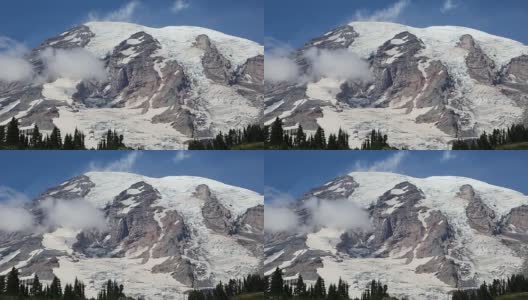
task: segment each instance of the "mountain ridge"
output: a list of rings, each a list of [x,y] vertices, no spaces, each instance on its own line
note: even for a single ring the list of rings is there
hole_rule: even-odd
[[[333,283],[341,278],[351,284],[351,296],[360,296],[366,283],[374,279],[387,283],[391,295],[413,299],[443,299],[451,290],[477,287],[481,282],[518,273],[522,267],[528,250],[525,245],[528,235],[528,226],[521,220],[528,210],[528,197],[518,192],[464,177],[436,176],[425,178],[414,178],[400,174],[377,172],[353,172],[322,184],[303,195],[290,208],[297,216],[301,228],[275,232],[266,231],[265,258],[264,270],[268,275],[277,267],[284,269],[285,278],[294,279],[300,274],[311,282],[319,276]],[[333,206],[323,204],[330,203],[341,213],[333,214],[337,219],[347,214],[341,210],[347,208],[351,218],[359,218],[357,210],[345,203],[352,203],[368,214],[369,225],[340,228],[330,224],[340,224],[330,220],[326,223],[314,222],[310,220],[320,220],[319,211]],[[333,215],[327,212],[324,216]]]

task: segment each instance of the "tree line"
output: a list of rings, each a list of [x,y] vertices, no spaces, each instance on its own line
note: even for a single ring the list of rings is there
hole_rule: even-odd
[[[0,126],[0,149],[7,150],[87,150],[85,143],[85,134],[77,129],[71,134],[66,134],[63,138],[60,130],[55,125],[50,134],[43,135],[36,123],[33,128],[29,130],[21,130],[17,119],[13,117],[9,123],[5,126]],[[116,131],[108,130],[101,140],[98,145],[97,150],[115,150],[128,149],[124,143],[124,136],[117,133]]]
[[[302,300],[306,299],[323,300],[350,300],[349,291],[349,284],[340,278],[337,284],[331,283],[327,288],[323,278],[318,277],[314,284],[307,285],[304,281],[302,275],[298,275],[298,279],[291,281],[286,281],[283,277],[283,272],[279,267],[271,275],[269,286],[266,293],[270,299],[282,300],[283,299],[297,299]],[[388,286],[381,283],[380,281],[372,280],[366,287],[362,293],[361,298],[354,298],[354,300],[397,300],[388,294]]]
[[[194,290],[189,293],[188,300],[227,300],[240,295],[256,293],[262,293],[265,289],[267,282],[265,278],[258,275],[249,275],[242,279],[232,279],[224,284],[221,281],[213,290]]]
[[[492,283],[488,284],[484,282],[478,289],[462,290],[458,290],[453,293],[452,298],[454,300],[492,300],[498,297],[510,294],[528,292],[528,279],[523,275],[513,275],[506,279],[495,279]]]
[[[350,134],[340,128],[337,133],[330,133],[327,138],[325,130],[319,126],[316,130],[314,134],[307,134],[300,123],[296,129],[290,130],[285,129],[282,120],[277,117],[273,123],[268,126],[250,125],[243,129],[239,130],[231,129],[226,134],[222,133],[217,134],[214,139],[205,141],[195,140],[191,141],[188,146],[188,150],[222,150],[243,149],[243,145],[252,145],[244,149],[297,150],[351,150],[349,143]],[[388,136],[381,133],[380,131],[373,130],[366,137],[362,145],[361,150],[379,150],[392,149],[388,143]]]
[[[66,284],[63,288],[60,279],[55,276],[50,284],[43,285],[36,273],[32,279],[28,280],[21,280],[19,272],[14,266],[6,276],[0,276],[0,300],[22,299],[35,300],[89,300],[85,295],[85,286],[83,282],[77,279],[71,284]],[[126,296],[124,292],[124,286],[112,280],[108,280],[101,289],[96,298],[90,298],[90,300],[134,300]]]
[[[452,150],[493,150],[505,145],[528,142],[528,127],[521,124],[517,124],[505,129],[495,129],[490,133],[485,132],[481,134],[479,138],[466,140],[459,139],[453,143]]]

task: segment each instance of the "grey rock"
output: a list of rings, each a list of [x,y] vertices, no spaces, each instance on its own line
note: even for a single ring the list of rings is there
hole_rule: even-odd
[[[195,46],[205,52],[202,58],[202,63],[204,70],[206,76],[211,80],[220,83],[228,84],[231,81],[233,72],[231,62],[222,55],[211,41],[208,36],[201,34],[196,39]]]
[[[482,233],[490,235],[495,233],[497,229],[495,212],[485,204],[479,196],[475,192],[471,185],[463,185],[460,189],[458,196],[463,199],[470,202],[466,208],[466,215],[468,219],[469,225],[474,229]]]
[[[465,34],[460,38],[459,47],[467,50],[468,54],[466,58],[466,63],[470,77],[484,84],[492,84],[494,81],[496,76],[495,73],[495,65],[494,61],[489,58],[475,41],[471,35]]]
[[[528,205],[518,207],[514,208],[501,220],[500,227],[500,233],[509,236],[523,239],[528,241]]]
[[[203,200],[205,202],[202,208],[202,215],[204,218],[205,225],[210,229],[215,232],[225,234],[229,234],[233,232],[234,228],[234,221],[232,217],[231,212],[221,204],[214,194],[213,195],[207,185],[200,185],[196,188],[195,197]]]
[[[509,88],[517,90],[524,94],[528,93],[528,55],[521,55],[521,56],[513,58],[507,66],[503,69],[499,78],[499,83]]]

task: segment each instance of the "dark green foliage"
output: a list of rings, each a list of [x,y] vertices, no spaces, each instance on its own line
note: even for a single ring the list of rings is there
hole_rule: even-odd
[[[241,295],[262,293],[266,289],[267,279],[262,277],[259,275],[249,275],[243,279],[231,279],[227,284],[219,283],[213,290],[193,290],[188,295],[188,300],[227,300],[235,297]]]
[[[202,141],[194,140],[189,143],[188,148],[190,150],[230,150],[238,147],[242,145],[247,145],[259,143],[264,143],[265,138],[267,135],[267,128],[263,128],[257,125],[250,125],[242,130],[235,130],[233,129],[229,130],[227,134],[220,133],[212,140],[206,140]]]
[[[513,275],[506,280],[504,279],[495,279],[491,284],[483,283],[478,289],[468,290],[459,290],[454,292],[452,298],[454,300],[471,300],[475,299],[482,300],[492,300],[500,296],[525,292],[528,292],[528,278],[522,275]]]
[[[123,150],[127,148],[124,144],[124,137],[123,135],[119,135],[116,131],[108,130],[106,134],[98,145],[98,150]]]
[[[287,131],[283,127],[283,123],[281,119],[277,118],[270,126],[261,127],[257,125],[251,125],[243,130],[231,130],[226,134],[221,133],[217,135],[211,140],[194,140],[189,143],[188,150],[260,150],[264,149],[273,150],[350,150],[349,143],[349,135],[341,128],[337,134],[330,134],[327,140],[324,130],[319,126],[314,134],[309,136],[305,133],[304,129],[300,124],[296,129]]]
[[[513,144],[528,142],[528,128],[524,125],[513,125],[507,129],[495,129],[490,133],[484,132],[478,139],[462,140],[460,139],[454,142],[452,148],[454,150],[490,150],[499,149],[503,146]]]
[[[17,150],[86,150],[85,143],[85,135],[80,131],[76,129],[73,134],[66,134],[63,142],[60,130],[55,126],[50,134],[45,136],[41,133],[40,129],[36,124],[32,129],[23,131],[19,130],[18,119],[13,118],[6,127],[2,126],[0,128],[0,149]]]
[[[387,135],[383,135],[380,131],[372,130],[369,136],[367,136],[367,139],[363,142],[362,146],[362,150],[385,150],[390,149],[390,147],[387,141],[388,140],[388,136]]]
[[[17,269],[13,267],[11,271],[7,274],[6,285],[6,289],[5,294],[9,296],[15,296],[19,295],[20,282],[19,277],[19,273]]]
[[[8,146],[14,147],[18,147],[20,144],[20,136],[19,125],[18,120],[13,117],[11,121],[8,123],[7,128],[5,144]]]

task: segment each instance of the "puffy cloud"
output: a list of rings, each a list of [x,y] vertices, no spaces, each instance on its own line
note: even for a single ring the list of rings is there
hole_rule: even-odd
[[[71,200],[51,199],[45,199],[40,205],[40,207],[45,213],[44,227],[62,227],[77,230],[88,230],[93,229],[102,230],[106,228],[106,224],[104,214],[98,209],[90,203],[84,200],[78,199]]]
[[[304,222],[302,222],[299,216],[293,209],[292,203],[295,201],[293,196],[274,189],[267,188],[265,192],[266,200],[266,208],[264,220],[265,224],[265,230],[268,232],[297,232],[302,233],[311,232],[317,228],[324,227],[346,230],[351,229],[368,229],[371,225],[368,213],[359,207],[345,199],[335,199],[329,200],[316,198],[308,199],[298,208],[308,212],[311,217]]]
[[[458,4],[453,1],[455,0],[445,0],[445,1],[441,9],[442,14],[443,13],[446,13],[455,9],[458,7]]]
[[[369,80],[371,76],[369,65],[354,53],[345,49],[336,49],[336,50],[312,48],[305,51],[301,56],[311,65],[306,73],[302,73],[300,67],[293,58],[294,50],[291,46],[269,38],[266,44],[265,73],[265,80],[272,83],[280,82],[301,83],[314,82],[319,81],[323,76],[337,80]]]
[[[358,161],[352,171],[359,171],[382,172],[394,172],[398,170],[401,164],[408,155],[408,153],[404,151],[398,151],[394,153],[396,154],[391,155],[385,159],[375,162],[369,165],[364,163],[365,162]]]
[[[33,75],[33,66],[25,59],[23,57],[29,50],[22,44],[12,39],[5,37],[0,37],[0,81],[10,82],[23,81],[28,81],[32,79]]]
[[[356,54],[346,49],[329,50],[323,49],[311,48],[303,54],[311,63],[312,69],[309,75],[313,80],[317,81],[322,77],[326,77],[338,80],[349,80],[353,81],[358,80],[367,80],[371,79],[371,73],[368,64],[357,56]]]
[[[58,78],[62,77],[77,80],[89,80],[93,79],[101,81],[105,80],[107,76],[103,62],[98,59],[90,52],[82,48],[68,49],[58,49],[48,48],[41,52],[40,56],[43,62],[44,62],[46,75],[53,78]]]
[[[266,53],[264,70],[265,72],[265,80],[269,82],[294,82],[298,80],[300,76],[300,68],[291,57],[294,50],[291,46],[271,38],[266,38],[265,43]]]
[[[362,10],[356,12],[355,14],[354,21],[371,21],[388,22],[392,22],[397,21],[406,8],[410,5],[411,1],[409,0],[401,0],[388,7],[380,10],[375,11],[370,13]]]
[[[326,227],[344,230],[355,229],[368,229],[371,225],[368,213],[353,203],[345,199],[322,200],[320,199],[314,198],[307,201],[305,205],[311,211],[312,217],[310,227]]]
[[[171,10],[175,13],[178,13],[191,7],[191,5],[188,1],[184,0],[176,0],[173,5]]]
[[[3,204],[0,204],[0,231],[9,232],[14,232],[29,231],[33,230],[34,226],[34,221],[33,217],[30,212],[22,207],[16,207]]]
[[[10,232],[29,231],[33,230],[34,224],[33,217],[30,212],[25,209],[24,205],[29,202],[29,198],[25,195],[16,191],[8,187],[0,186],[0,231]]]
[[[299,223],[298,216],[290,209],[286,207],[275,207],[268,204],[265,209],[264,220],[264,229],[269,232],[281,232],[294,231],[299,228]]]
[[[106,15],[100,16],[95,12],[90,12],[88,17],[90,21],[104,21],[127,22],[131,22],[135,14],[141,3],[140,1],[134,0],[121,7],[114,11],[107,13]]]

